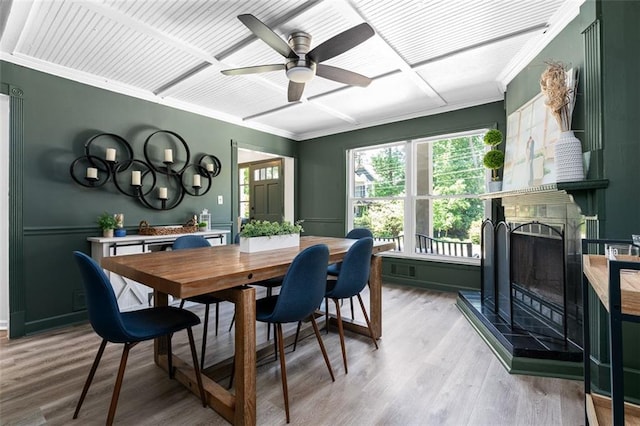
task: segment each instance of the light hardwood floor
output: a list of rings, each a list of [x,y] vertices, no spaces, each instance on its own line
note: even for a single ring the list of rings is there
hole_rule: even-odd
[[[383,335],[377,352],[368,338],[347,333],[348,376],[344,374],[338,336],[335,331],[323,336],[337,379],[332,384],[314,337],[303,338],[295,352],[286,351],[292,425],[584,425],[582,382],[508,374],[487,346],[455,307],[455,294],[440,293],[391,285],[383,285]],[[101,339],[85,324],[13,340],[0,339],[0,425],[97,425],[105,422],[122,345],[108,345],[78,419],[71,419],[83,384]],[[203,408],[198,399],[153,364],[151,342],[144,342],[131,350],[115,420],[118,425],[217,425],[227,423],[212,410]],[[271,357],[258,361],[257,424],[272,425],[285,423],[279,364]],[[207,366],[232,355],[233,337],[228,331],[233,305],[222,303],[219,337],[214,337],[214,326],[210,327]],[[190,360],[185,332],[174,335],[173,351]],[[266,340],[266,325],[257,324],[258,340]],[[203,306],[194,305],[189,308],[202,315]],[[198,341],[201,326],[193,331]],[[342,315],[350,315],[345,302]]]

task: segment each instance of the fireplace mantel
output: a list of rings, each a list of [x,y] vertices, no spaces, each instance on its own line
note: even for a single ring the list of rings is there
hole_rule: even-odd
[[[480,199],[501,199],[511,197],[519,197],[529,195],[535,195],[547,193],[555,193],[559,192],[571,195],[574,200],[580,207],[584,215],[589,215],[594,213],[594,198],[596,190],[608,188],[609,179],[600,179],[598,180],[587,180],[571,182],[552,183],[538,186],[519,189],[515,190],[487,193],[480,195]]]
[[[513,196],[519,196],[533,193],[537,193],[561,191],[572,194],[572,193],[581,191],[590,190],[603,189],[607,187],[609,182],[608,179],[602,179],[600,180],[587,180],[572,182],[552,183],[538,186],[519,189],[515,190],[487,193],[480,195],[480,199],[486,199],[503,198]]]

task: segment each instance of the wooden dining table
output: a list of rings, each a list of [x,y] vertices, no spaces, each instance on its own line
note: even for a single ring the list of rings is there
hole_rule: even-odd
[[[156,306],[167,306],[168,295],[183,298],[214,292],[219,297],[234,303],[236,316],[235,339],[235,394],[203,374],[202,378],[209,406],[232,424],[243,425],[256,425],[256,334],[255,289],[250,284],[284,275],[296,255],[304,249],[316,244],[327,244],[330,254],[329,263],[342,261],[349,248],[357,240],[341,238],[306,236],[301,238],[299,247],[252,253],[241,253],[238,244],[185,250],[156,252],[103,258],[101,264],[103,268],[151,287],[154,291],[154,302]],[[369,283],[370,289],[370,302],[369,310],[374,336],[379,339],[382,334],[382,315],[381,258],[378,253],[392,249],[396,246],[391,242],[374,242]],[[174,354],[172,359],[175,370],[175,378],[195,394],[199,394],[194,368]],[[156,339],[154,346],[154,361],[162,368],[168,370],[166,339]],[[367,326],[352,320],[345,323],[345,328],[369,336]]]

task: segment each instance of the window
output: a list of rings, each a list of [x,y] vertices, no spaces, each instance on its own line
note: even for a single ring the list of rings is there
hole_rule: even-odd
[[[485,215],[485,202],[477,197],[484,191],[487,172],[482,163],[482,158],[486,150],[482,139],[486,129],[471,132],[362,148],[349,151],[348,162],[350,181],[348,205],[348,222],[350,227],[368,227],[377,239],[396,241],[396,251],[417,256],[441,256],[474,257],[479,256],[480,227]]]
[[[250,184],[249,167],[241,167],[237,170],[239,170],[239,216],[245,219],[249,219],[250,215]]]

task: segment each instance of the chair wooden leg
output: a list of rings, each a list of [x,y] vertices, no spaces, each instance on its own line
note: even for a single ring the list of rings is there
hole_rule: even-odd
[[[295,352],[297,345],[298,340],[301,327],[302,321],[298,321],[294,342],[293,348],[292,352],[293,350]]]
[[[206,345],[208,332],[209,314],[210,308],[210,304],[206,304],[204,321],[203,328],[202,344],[201,351],[200,368],[204,370],[204,365],[206,349]],[[217,322],[216,325],[217,327]]]
[[[124,346],[120,364],[117,375],[109,410],[106,425],[112,425],[114,419],[121,387],[128,357],[129,350],[137,343],[125,343]]]
[[[333,299],[336,306],[336,316],[338,327],[341,347],[344,367],[345,367],[345,374],[348,374],[347,360],[346,353],[346,348],[344,340],[344,330],[342,321],[341,316],[341,312],[338,299]]]
[[[171,341],[172,335],[170,334],[166,336],[167,344],[167,361],[169,376],[170,379],[174,379],[174,374],[175,372],[173,366]]]
[[[185,299],[181,299],[181,301],[179,307],[180,308],[182,309],[183,308],[185,303]]]
[[[329,313],[328,298],[325,297],[325,329],[327,335],[329,332]]]
[[[272,323],[266,323],[267,325],[267,340],[270,340],[271,324]],[[267,287],[267,297],[271,297],[272,295],[272,289],[271,287]],[[275,331],[274,333],[274,339],[275,337]],[[276,360],[277,358],[277,353],[276,355]]]
[[[274,361],[277,361],[278,359],[278,337],[274,329],[274,357],[275,355]],[[274,327],[275,329],[275,326]]]
[[[187,330],[192,357],[192,361],[194,366],[194,370],[197,381],[203,407],[207,407],[207,402],[203,386],[200,369],[198,367],[198,362],[193,335],[191,327],[190,326]]]
[[[218,331],[219,313],[219,303],[216,303],[216,308],[215,325],[215,335],[218,336]]]
[[[317,339],[322,352],[323,356],[331,377],[335,383],[335,378],[332,369],[326,350],[320,335],[319,329],[312,313],[311,318],[311,322]]]
[[[232,329],[235,321],[236,315],[235,310],[231,322],[228,330],[230,333]]]
[[[73,416],[73,419],[76,419],[90,386],[100,361],[107,343],[107,340],[103,339],[101,343],[84,386]]]
[[[373,332],[370,321],[365,308],[364,304],[360,295],[358,293],[357,297],[359,301],[364,317],[370,333],[370,336],[374,344],[376,349],[379,349],[378,345]]]
[[[352,297],[349,299],[350,301],[351,319],[353,320],[355,319],[354,314],[354,308],[353,297]]]
[[[286,366],[284,348],[284,340],[282,332],[282,327],[280,323],[275,324],[277,336],[274,335],[278,342],[278,349],[280,353],[281,379],[285,406],[286,422],[289,423],[290,421],[289,406],[288,393],[288,389],[286,371]]]

